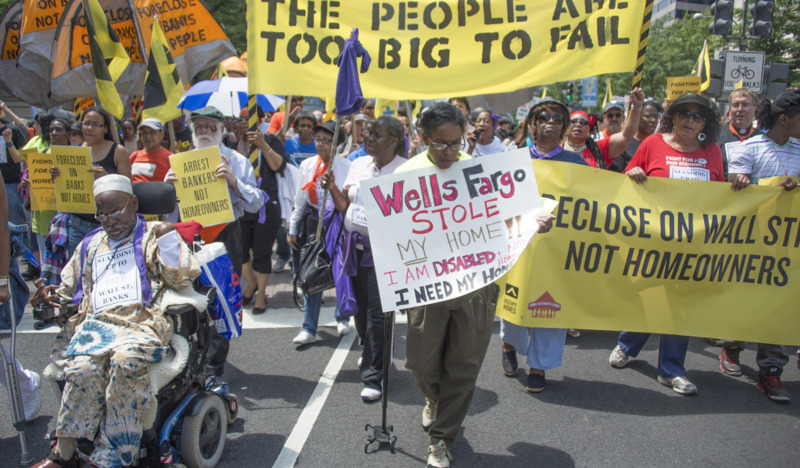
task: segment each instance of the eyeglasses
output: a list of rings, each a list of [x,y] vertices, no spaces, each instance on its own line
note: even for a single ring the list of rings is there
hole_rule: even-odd
[[[331,144],[333,141],[332,137],[331,139],[316,137],[312,139],[314,140],[313,141],[320,144]]]
[[[730,107],[732,108],[730,109],[737,110],[741,109],[743,110],[748,109],[753,107],[753,105],[749,102],[739,102],[735,103],[732,103]]]
[[[463,142],[459,142],[450,144],[437,142],[430,142],[430,148],[437,151],[445,151],[449,149],[453,151],[461,151],[464,147]]]
[[[585,119],[571,119],[570,122],[570,124],[574,126],[578,125],[587,126],[589,125],[589,121]]]
[[[201,131],[216,132],[217,130],[217,125],[213,124],[195,124],[194,127],[195,131]]]
[[[706,117],[702,114],[697,112],[693,112],[689,110],[683,110],[675,112],[675,114],[679,119],[683,120],[687,120],[691,118],[698,123],[703,123],[706,121]]]
[[[618,119],[623,117],[623,114],[621,113],[608,113],[610,114],[606,114],[606,117],[610,119]]]
[[[649,114],[645,113],[641,115],[641,118],[647,120],[658,120],[658,119],[660,116],[661,115],[657,113]]]
[[[557,123],[562,123],[563,115],[559,113],[549,113],[545,112],[537,115],[536,120],[539,122],[547,122],[551,120]]]
[[[101,222],[106,222],[110,218],[118,222],[123,216],[132,197],[131,196],[125,204],[122,210],[117,211],[109,214],[102,214],[98,212],[94,215],[96,219]]]
[[[106,125],[103,123],[96,122],[82,121],[82,126],[86,128],[94,128],[98,129],[103,127]]]

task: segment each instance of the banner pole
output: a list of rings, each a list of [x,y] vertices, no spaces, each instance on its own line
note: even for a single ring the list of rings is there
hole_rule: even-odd
[[[326,173],[331,174],[336,153],[338,137],[340,132],[340,126],[338,116],[335,119],[335,128],[328,168]],[[324,212],[329,190],[325,190],[319,212],[320,213],[317,227],[315,240],[319,240],[321,235],[322,228],[324,217]]]
[[[654,0],[646,0],[642,20],[639,42],[637,60],[632,81],[632,89],[640,86],[643,73],[643,68],[645,60],[649,32],[653,8]]]

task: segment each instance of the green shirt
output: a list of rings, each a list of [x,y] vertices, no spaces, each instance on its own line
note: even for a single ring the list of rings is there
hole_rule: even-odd
[[[432,160],[429,157],[427,152],[416,155],[400,166],[395,172],[403,172],[423,168],[436,167]],[[473,158],[468,154],[463,152],[459,152],[459,161],[469,160]]]

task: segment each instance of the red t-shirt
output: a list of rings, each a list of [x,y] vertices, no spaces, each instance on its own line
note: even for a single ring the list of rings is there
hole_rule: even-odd
[[[645,172],[646,176],[709,181],[724,181],[721,152],[719,146],[715,143],[688,153],[681,152],[673,148],[663,140],[661,133],[649,136],[642,142],[634,156],[626,168],[626,172],[634,167],[641,167]]]
[[[606,164],[606,168],[610,167],[613,161],[609,158],[610,148],[610,139],[605,138],[596,142],[600,150]],[[581,155],[587,163],[592,167],[596,168],[598,167],[597,162],[588,147],[584,149]]]
[[[268,133],[278,133],[282,128],[285,115],[285,112],[275,112],[270,119]]]
[[[131,164],[132,182],[163,181],[167,172],[170,168],[169,157],[172,153],[164,147],[154,153],[145,153],[144,150],[138,150],[132,153],[129,157]]]

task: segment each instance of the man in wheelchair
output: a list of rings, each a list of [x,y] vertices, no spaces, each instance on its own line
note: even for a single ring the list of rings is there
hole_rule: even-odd
[[[161,297],[167,289],[179,290],[189,287],[200,271],[190,249],[179,237],[172,223],[146,222],[143,216],[137,215],[138,199],[134,196],[130,179],[119,175],[108,175],[94,181],[94,190],[98,219],[102,227],[86,236],[62,272],[62,283],[59,287],[39,284],[31,305],[46,304],[52,306],[68,302],[79,303],[77,313],[68,320],[57,337],[51,356],[52,361],[64,370],[65,382],[55,432],[58,441],[49,456],[33,467],[77,467],[77,439],[88,439],[94,441],[94,449],[89,460],[91,465],[99,467],[127,466],[133,463],[141,442],[143,417],[157,402],[147,373],[150,366],[161,361],[169,352],[169,341],[172,334],[172,322],[165,316],[161,307]]]

